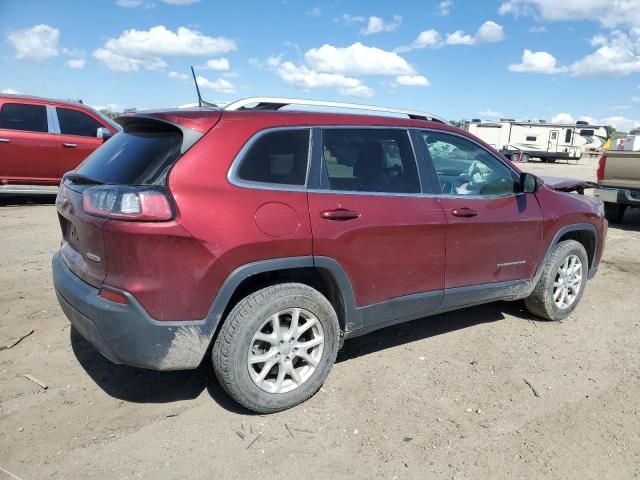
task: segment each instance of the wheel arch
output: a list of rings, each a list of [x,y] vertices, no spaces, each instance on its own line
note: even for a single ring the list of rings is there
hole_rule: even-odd
[[[297,282],[305,284],[319,291],[330,301],[336,311],[341,331],[341,342],[345,332],[348,331],[356,320],[357,311],[351,282],[341,265],[334,258],[305,256],[263,260],[238,267],[229,275],[218,292],[206,320],[210,326],[211,338],[210,342],[214,341],[222,322],[234,305],[242,298],[262,288],[276,283]]]
[[[589,264],[589,272],[594,266],[598,243],[597,229],[594,224],[586,223],[575,224],[567,225],[558,230],[548,248],[541,267],[543,267],[552,251],[558,243],[567,240],[575,240],[582,244],[587,253]]]

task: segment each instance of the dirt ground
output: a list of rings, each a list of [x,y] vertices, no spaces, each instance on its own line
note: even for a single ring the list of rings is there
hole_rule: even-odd
[[[610,229],[606,251],[599,271],[572,317],[561,323],[541,322],[528,315],[521,302],[500,302],[399,325],[347,342],[324,388],[307,403],[280,414],[259,417],[237,407],[218,386],[207,361],[196,371],[160,373],[112,365],[74,332],[58,306],[51,286],[50,259],[61,238],[51,196],[40,200],[17,197],[0,200],[0,346],[32,330],[33,334],[11,349],[0,350],[0,479],[210,479],[227,480],[249,478],[400,478],[486,479],[491,478],[624,479],[640,477],[640,211],[628,212],[624,226]],[[530,163],[523,168],[542,174],[593,179],[596,160],[591,158],[576,165]],[[47,384],[46,390],[24,377],[26,373]]]

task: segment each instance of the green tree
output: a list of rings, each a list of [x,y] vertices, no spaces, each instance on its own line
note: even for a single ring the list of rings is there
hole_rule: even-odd
[[[121,115],[121,112],[115,112],[108,109],[103,109],[99,112],[106,116],[112,119],[114,119],[120,115]]]
[[[632,135],[640,135],[640,127],[633,128],[635,129],[630,130],[629,134]]]

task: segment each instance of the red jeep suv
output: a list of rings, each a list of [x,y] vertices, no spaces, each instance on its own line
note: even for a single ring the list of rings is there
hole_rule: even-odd
[[[92,152],[121,128],[117,124],[93,109],[81,103],[55,100],[36,97],[16,95],[0,95],[0,185],[9,184],[21,184],[58,185],[64,173],[74,169]]]
[[[212,348],[213,368],[222,386],[238,402],[255,412],[272,412],[292,407],[313,395],[325,381],[344,339],[410,320],[491,301],[524,299],[531,313],[549,320],[562,320],[574,310],[601,259],[607,226],[601,201],[566,191],[585,188],[580,182],[548,181],[518,170],[510,161],[477,138],[429,114],[389,109],[381,116],[280,110],[287,105],[381,109],[356,105],[286,99],[256,98],[238,101],[223,108],[141,112],[118,117],[123,130],[93,153],[77,170],[64,176],[56,203],[64,241],[53,259],[53,279],[60,304],[76,330],[112,362],[159,370],[195,369]]]

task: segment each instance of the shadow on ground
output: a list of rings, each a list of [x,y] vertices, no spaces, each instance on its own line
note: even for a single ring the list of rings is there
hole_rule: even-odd
[[[236,403],[226,394],[217,381],[211,367],[211,360],[209,354],[203,361],[199,368],[190,371],[160,372],[113,364],[102,356],[75,330],[71,329],[70,337],[73,351],[81,366],[103,391],[115,398],[137,403],[166,403],[197,398],[205,388],[211,397],[223,408],[236,413],[253,414]],[[485,323],[495,322],[504,319],[506,314],[529,320],[533,318],[524,309],[522,302],[497,302],[489,304],[418,320],[389,327],[364,336],[348,340],[338,355],[338,363],[371,353]]]
[[[2,191],[0,191],[0,207],[22,206],[31,205],[51,205],[55,204],[56,197],[56,193],[45,193],[37,194],[19,195]]]

